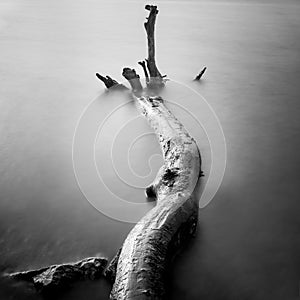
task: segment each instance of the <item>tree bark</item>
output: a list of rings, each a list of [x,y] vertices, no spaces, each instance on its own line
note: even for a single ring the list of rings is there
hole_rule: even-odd
[[[145,76],[146,84],[150,83],[149,82],[149,75],[147,70],[146,63],[145,61],[139,61],[138,64],[141,65],[142,69],[143,67],[143,71]]]
[[[201,173],[201,160],[200,153],[195,141],[189,134],[184,127],[165,105],[163,100],[158,94],[165,82],[156,65],[155,58],[155,41],[154,36],[155,22],[158,11],[156,6],[146,5],[145,9],[150,11],[145,26],[148,44],[148,58],[146,62],[150,77],[147,71],[145,62],[138,63],[143,67],[148,89],[144,91],[140,82],[140,78],[134,69],[124,68],[122,74],[129,81],[138,108],[154,130],[158,138],[164,159],[164,164],[160,169],[154,181],[146,190],[147,197],[156,197],[157,205],[150,211],[136,224],[127,237],[117,259],[116,276],[110,298],[114,300],[153,299],[162,299],[166,297],[165,282],[168,263],[176,251],[184,244],[190,236],[194,235],[198,221],[198,201],[194,196],[194,191]]]
[[[147,197],[156,198],[157,205],[151,210],[136,224],[127,237],[123,245],[104,273],[109,280],[114,282],[110,298],[114,300],[129,300],[162,299],[166,298],[165,282],[168,264],[178,249],[180,249],[195,232],[197,227],[199,204],[195,196],[195,188],[201,175],[201,159],[199,150],[195,141],[180,122],[165,105],[163,100],[159,95],[159,91],[166,84],[156,65],[155,58],[155,41],[154,36],[155,22],[158,11],[156,6],[146,5],[145,9],[149,11],[149,15],[144,25],[146,30],[148,43],[148,60],[139,63],[143,68],[148,88],[144,90],[139,76],[133,68],[123,68],[123,76],[129,81],[136,104],[141,113],[145,117],[156,134],[160,145],[164,160],[164,164],[160,169],[154,181],[145,191]],[[110,77],[96,73],[97,78],[102,81],[108,89],[115,88],[125,89],[126,87]],[[14,278],[31,279],[44,273],[48,268],[20,274],[12,274]],[[50,271],[54,270],[59,278],[64,278],[65,274],[69,274],[69,265],[65,268],[49,267]],[[75,267],[77,273],[77,263]]]
[[[134,299],[163,299],[166,292],[164,286],[167,264],[174,251],[185,242],[187,238],[195,233],[198,215],[198,202],[193,195],[194,190],[201,172],[201,162],[200,153],[194,140],[179,121],[168,109],[164,104],[162,98],[158,96],[149,96],[141,91],[138,76],[133,69],[126,68],[122,71],[124,76],[131,84],[138,108],[146,118],[158,137],[164,159],[164,164],[159,171],[155,180],[146,190],[146,194],[156,196],[157,206],[138,222],[129,234],[124,243],[119,257],[115,281],[111,295],[111,299],[129,300]]]

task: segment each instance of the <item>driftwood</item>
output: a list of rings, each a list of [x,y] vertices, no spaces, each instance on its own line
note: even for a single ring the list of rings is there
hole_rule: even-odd
[[[205,66],[195,78],[195,79],[193,80],[198,81],[201,79],[207,68]]]
[[[147,71],[144,63],[140,63],[144,70],[148,90],[143,90],[140,80],[134,69],[124,68],[122,74],[130,83],[137,106],[154,130],[158,138],[164,158],[164,163],[152,184],[146,188],[146,196],[156,197],[157,205],[150,211],[136,224],[127,237],[123,245],[118,260],[115,282],[111,294],[111,299],[163,299],[166,294],[165,286],[166,272],[169,260],[180,246],[184,244],[188,238],[194,234],[197,226],[198,214],[198,202],[193,193],[201,173],[201,160],[199,150],[195,142],[182,125],[164,104],[163,100],[158,94],[159,89],[164,86],[164,80],[155,63],[154,28],[156,16],[158,12],[157,7],[147,5],[145,9],[150,10],[148,20],[145,24],[148,40],[148,58],[146,63],[151,78],[147,79]]]
[[[183,126],[165,106],[160,96],[149,96],[140,90],[139,78],[133,70],[126,68],[123,72],[124,77],[130,81],[136,99],[137,105],[152,127],[158,137],[164,159],[164,163],[152,185],[147,188],[147,194],[155,195],[158,204],[138,222],[129,234],[124,243],[118,261],[116,278],[111,295],[111,299],[161,299],[166,295],[164,286],[167,264],[173,252],[185,242],[187,238],[195,233],[198,215],[198,201],[192,196],[199,177],[201,160],[198,148],[194,140],[188,133]]]
[[[13,273],[8,275],[11,279],[27,281],[33,283],[37,290],[44,292],[55,292],[60,290],[65,289],[71,284],[79,280],[89,279],[93,280],[99,278],[103,273],[104,269],[107,264],[107,259],[100,257],[90,257],[74,263],[69,263],[54,265],[47,267],[34,270]]]
[[[96,77],[100,80],[105,84],[106,88],[111,89],[127,90],[127,86],[126,88],[123,84],[120,84],[115,80],[111,78],[111,77],[107,75],[108,76],[103,76],[98,73],[96,73]]]
[[[155,60],[155,39],[154,34],[155,22],[158,11],[156,6],[146,5],[145,9],[149,11],[149,15],[144,25],[147,34],[148,46],[148,58],[140,62],[146,79],[147,89],[143,88],[139,76],[134,69],[124,67],[122,75],[131,83],[132,95],[140,112],[147,120],[157,135],[161,148],[164,160],[164,164],[160,169],[154,181],[145,191],[147,197],[156,199],[157,205],[144,216],[134,227],[128,235],[123,245],[104,272],[104,276],[113,284],[110,298],[115,300],[152,299],[162,299],[166,297],[165,282],[168,264],[180,248],[185,245],[188,239],[194,235],[197,227],[199,203],[194,195],[197,182],[202,175],[201,168],[201,159],[199,150],[195,141],[180,122],[165,105],[163,100],[159,95],[160,90],[165,86],[165,79],[158,70]],[[68,272],[69,263],[66,269],[55,266],[38,270],[11,274],[10,277],[26,280],[35,280],[36,276],[43,276],[55,269],[64,270],[56,273],[57,277],[63,279]],[[97,78],[103,82],[108,89],[128,89],[109,76],[103,76],[97,73]],[[196,78],[203,75],[205,68]],[[92,276],[87,276],[83,273],[84,278]],[[63,280],[58,281],[63,284]]]

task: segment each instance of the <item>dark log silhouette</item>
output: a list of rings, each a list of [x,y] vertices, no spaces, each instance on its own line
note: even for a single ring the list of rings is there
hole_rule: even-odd
[[[98,73],[96,73],[96,77],[105,84],[106,88],[109,89],[113,88],[114,89],[124,90],[127,89],[123,84],[119,84],[116,80],[113,79],[109,76],[108,75],[105,77]]]
[[[198,81],[201,79],[207,68],[205,66],[195,78],[195,79],[193,80]]]
[[[147,70],[146,63],[145,61],[139,61],[138,64],[142,66],[146,81],[146,84],[150,83],[149,82],[149,75]]]
[[[150,74],[150,77],[154,78],[158,77],[162,77],[156,65],[155,58],[155,39],[154,34],[156,17],[158,13],[157,6],[149,5],[145,5],[145,9],[150,11],[149,15],[146,22],[144,24],[145,29],[147,34],[148,44],[148,59],[146,60],[148,69]]]
[[[148,15],[147,20],[144,24],[145,29],[147,34],[148,50],[148,58],[144,61],[146,61],[147,66],[150,76],[147,86],[151,88],[159,88],[164,86],[164,82],[163,77],[159,71],[156,64],[155,57],[155,27],[156,17],[158,13],[158,11],[157,6],[151,5],[146,5],[144,9],[149,10],[149,17]]]

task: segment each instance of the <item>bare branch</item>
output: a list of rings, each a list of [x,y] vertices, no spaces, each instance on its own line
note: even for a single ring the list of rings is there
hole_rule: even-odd
[[[112,89],[117,89],[124,90],[128,88],[123,85],[124,84],[120,84],[115,80],[113,79],[109,76],[108,75],[105,77],[98,73],[96,73],[96,77],[105,84],[106,88],[109,89],[114,88]]]
[[[142,66],[144,73],[147,85],[149,82],[149,75],[147,70],[146,63],[145,61],[139,61],[138,64]]]
[[[205,66],[195,78],[194,80],[197,81],[199,81],[205,72],[207,68]]]
[[[150,11],[147,20],[144,24],[145,29],[147,34],[148,50],[148,59],[146,59],[147,67],[149,71],[150,77],[149,85],[150,83],[151,87],[160,87],[164,85],[164,80],[163,82],[162,76],[157,67],[155,60],[155,35],[154,37],[155,27],[156,16],[158,13],[157,6],[151,5],[147,5],[146,4],[145,9]]]
[[[105,77],[103,76],[98,73],[96,73],[97,78],[103,82],[107,88],[109,88],[113,87],[113,86],[118,84],[118,82],[110,77],[108,76]]]

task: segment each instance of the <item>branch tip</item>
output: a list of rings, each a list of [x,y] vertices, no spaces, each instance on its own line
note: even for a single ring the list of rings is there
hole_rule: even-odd
[[[194,80],[197,81],[199,81],[205,72],[207,68],[208,67],[204,67],[200,72],[195,78]]]

